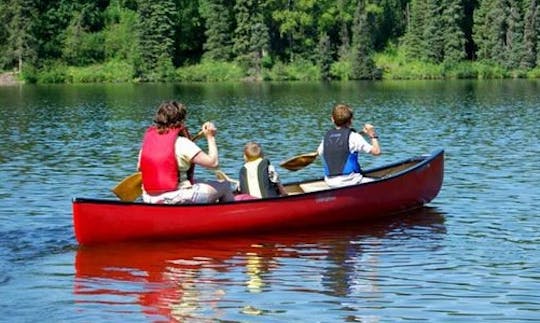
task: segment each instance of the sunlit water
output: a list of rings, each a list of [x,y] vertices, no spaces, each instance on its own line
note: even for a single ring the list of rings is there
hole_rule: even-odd
[[[0,87],[0,319],[10,322],[59,321],[81,322],[252,321],[270,322],[401,321],[540,321],[540,200],[539,196],[540,170],[540,81],[507,81],[397,82],[318,84],[105,85]],[[247,140],[258,139],[274,164],[291,156],[315,150],[323,134],[330,126],[329,110],[335,102],[347,102],[355,108],[355,128],[368,121],[377,127],[384,154],[378,158],[362,156],[363,167],[372,167],[441,148],[446,150],[445,179],[440,195],[423,210],[376,223],[287,233],[149,244],[131,243],[79,249],[74,237],[71,219],[71,200],[74,196],[113,198],[110,188],[134,170],[142,133],[151,120],[157,104],[164,99],[178,99],[189,105],[188,123],[193,133],[207,119],[217,123],[222,170],[235,177],[242,162],[242,146]],[[279,171],[284,182],[321,175],[320,161],[298,172]],[[198,178],[211,178],[210,173],[198,168]]]

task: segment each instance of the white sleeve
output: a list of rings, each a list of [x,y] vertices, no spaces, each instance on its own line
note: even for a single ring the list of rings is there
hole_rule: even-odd
[[[349,148],[351,152],[361,152],[370,153],[371,149],[372,149],[372,145],[367,142],[362,135],[359,134],[355,132],[352,132],[349,137]]]
[[[323,139],[318,147],[317,152],[319,156],[322,156],[323,153],[324,141]]]
[[[203,150],[195,144],[195,143],[188,139],[180,136],[177,139],[175,143],[175,153],[177,160],[179,163],[180,169],[186,169],[190,167],[191,161],[198,153]]]

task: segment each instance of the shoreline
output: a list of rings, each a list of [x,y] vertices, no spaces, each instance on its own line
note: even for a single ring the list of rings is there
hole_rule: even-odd
[[[5,86],[16,85],[21,83],[23,83],[18,80],[17,75],[19,73],[11,72],[2,72],[4,73],[0,73],[0,86]]]

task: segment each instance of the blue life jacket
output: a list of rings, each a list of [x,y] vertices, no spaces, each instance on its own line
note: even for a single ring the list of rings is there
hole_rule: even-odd
[[[349,150],[349,139],[352,129],[348,128],[342,128],[338,129],[332,129],[327,132],[324,138],[323,145],[323,150],[324,172],[325,176],[332,176],[345,175],[353,173],[360,173],[361,169],[358,160],[358,152],[352,153]]]

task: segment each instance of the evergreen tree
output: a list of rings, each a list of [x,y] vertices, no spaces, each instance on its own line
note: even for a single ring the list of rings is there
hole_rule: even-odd
[[[337,36],[335,42],[337,44],[337,59],[340,61],[345,61],[349,60],[350,56],[350,52],[351,40],[350,33],[351,23],[353,19],[354,7],[350,0],[338,0],[335,5],[336,15],[335,27],[337,31]],[[332,38],[330,38],[330,42],[332,42]],[[327,33],[325,30],[323,33]]]
[[[70,23],[73,12],[73,4],[70,2],[60,0],[39,1],[38,12],[39,19],[35,22],[36,26],[35,32],[38,43],[37,54],[39,58],[37,64],[47,63],[47,61],[54,60],[60,60],[62,56],[62,51],[64,47],[65,32]]]
[[[231,10],[235,0],[205,0],[203,3],[204,5],[201,10],[201,15],[205,20],[206,32],[205,30],[206,39],[203,48],[205,50],[204,57],[212,60],[223,61],[229,61],[232,57],[232,41],[231,36],[234,29],[233,23],[234,19]]]
[[[318,64],[320,69],[321,79],[324,80],[330,80],[331,78],[330,71],[331,65],[333,61],[332,56],[332,50],[330,38],[327,33],[322,33],[319,38],[318,53]]]
[[[507,0],[503,1],[493,0],[482,0],[480,7],[475,14],[476,22],[473,35],[478,48],[478,59],[487,60],[509,68],[514,68],[518,67],[523,57],[523,20],[520,7],[520,2],[516,0]]]
[[[466,59],[465,44],[465,34],[462,29],[463,23],[463,5],[461,0],[446,0],[442,3],[444,4],[443,18],[443,22],[445,29],[443,41],[444,45],[444,63],[454,64]]]
[[[408,8],[408,24],[407,30],[403,38],[403,45],[406,56],[409,60],[425,59],[426,55],[426,43],[424,39],[425,14],[428,10],[428,4],[427,0],[412,0]]]
[[[501,63],[509,68],[517,68],[522,60],[523,54],[523,18],[521,12],[520,0],[506,0],[508,1],[505,8],[507,20],[506,22],[507,26],[505,45],[506,59]]]
[[[341,26],[340,33],[340,44],[338,52],[338,59],[341,60],[346,60],[349,58],[350,52],[350,38],[349,27],[347,23],[343,22]]]
[[[539,7],[536,0],[531,0],[531,2],[527,9],[525,16],[524,34],[523,41],[523,53],[522,60],[520,66],[526,69],[530,69],[535,67],[537,62],[538,48],[538,39],[540,35],[538,34],[538,30],[540,26],[540,21],[538,21]]]
[[[179,19],[175,33],[175,44],[174,65],[177,66],[192,64],[200,61],[203,54],[203,48],[206,38],[200,36],[205,34],[206,29],[201,10],[206,0],[177,0],[178,5]]]
[[[7,27],[4,31],[4,36],[6,43],[0,48],[2,51],[3,66],[9,68],[15,67],[21,73],[24,64],[34,65],[36,58],[37,46],[37,42],[34,36],[33,29],[34,25],[37,20],[37,11],[34,5],[34,1],[28,0],[12,0],[10,1],[5,1],[0,8],[2,18],[6,19]]]
[[[374,47],[376,51],[384,50],[388,43],[403,35],[406,29],[405,9],[410,0],[379,0],[378,6],[381,8],[381,13],[378,17],[376,24],[378,30],[375,36]]]
[[[420,56],[425,60],[434,63],[440,63],[443,61],[444,53],[444,43],[445,31],[442,16],[442,12],[444,3],[441,3],[437,0],[426,0],[426,6],[427,10],[422,13],[424,16],[424,25],[423,32],[421,36],[425,45],[423,56]]]
[[[377,78],[376,68],[374,62],[371,57],[372,51],[372,47],[371,30],[368,24],[368,14],[365,9],[365,0],[358,0],[358,2],[354,17],[352,41],[352,64],[351,79],[364,80]]]
[[[143,80],[154,81],[162,80],[169,76],[173,67],[172,62],[172,56],[174,49],[174,39],[175,24],[177,20],[177,12],[174,0],[162,0],[149,2],[144,0],[139,0],[138,4],[139,24],[139,34],[140,62],[136,64],[138,76]]]
[[[267,53],[269,45],[269,33],[268,28],[265,23],[263,12],[265,5],[262,0],[237,0],[234,9],[236,20],[236,28],[234,34],[234,40],[233,51],[237,60],[246,70],[249,76],[260,80],[262,73],[262,64],[263,58]]]

